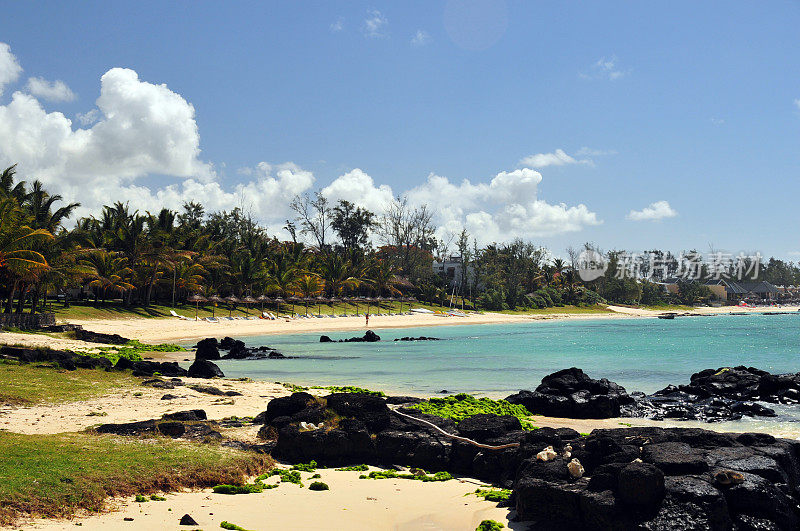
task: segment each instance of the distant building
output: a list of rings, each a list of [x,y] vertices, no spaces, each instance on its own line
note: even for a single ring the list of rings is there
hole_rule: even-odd
[[[462,261],[461,256],[455,255],[444,259],[442,262],[433,261],[432,267],[435,274],[444,276],[447,280],[448,286],[452,287],[457,286],[462,282]],[[472,283],[474,278],[474,268],[468,265],[466,275],[468,283]]]
[[[731,302],[736,302],[747,299],[751,299],[772,300],[777,298],[781,290],[772,284],[766,281],[744,281],[720,278],[704,280],[699,282],[707,287],[712,293],[715,299]],[[678,294],[678,281],[682,279],[672,278],[668,278],[658,284],[662,284],[669,293]]]

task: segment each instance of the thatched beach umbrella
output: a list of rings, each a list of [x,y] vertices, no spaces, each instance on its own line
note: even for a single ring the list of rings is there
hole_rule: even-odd
[[[280,305],[286,302],[285,299],[279,296],[279,297],[274,298],[273,301],[276,305],[276,315],[280,315]]]
[[[254,298],[249,295],[240,300],[246,304],[247,312],[245,312],[249,314],[249,304],[256,304],[258,301]]]
[[[369,313],[370,305],[375,302],[376,302],[376,299],[372,297],[365,297],[364,300],[367,304],[367,309],[366,314],[368,315]]]
[[[198,320],[199,304],[200,302],[204,302],[208,300],[204,297],[198,294],[193,294],[187,298],[188,303],[189,302],[194,302],[196,305],[196,311],[195,320]]]
[[[329,303],[329,299],[323,296],[317,296],[315,299],[318,305],[318,315],[322,316],[321,315],[321,305],[324,303]]]
[[[212,295],[212,296],[208,298],[208,301],[214,303],[212,307],[212,317],[215,317],[215,309],[217,305],[218,304],[226,302],[222,298],[217,295]]]
[[[329,303],[330,303],[332,307],[332,310],[334,313],[335,316],[335,304],[344,301],[340,298],[336,297],[333,297],[329,299]]]
[[[260,304],[262,314],[263,314],[264,308],[264,304],[272,302],[272,298],[271,300],[268,296],[262,294],[258,298],[257,296],[257,300]]]
[[[240,301],[238,298],[233,295],[230,295],[223,300],[228,303],[229,307],[229,317],[232,316],[232,310],[236,303],[239,303]]]
[[[298,297],[293,295],[293,296],[288,297],[288,300],[291,304],[291,313],[293,317],[294,315],[294,307],[296,303],[301,302],[301,299]]]

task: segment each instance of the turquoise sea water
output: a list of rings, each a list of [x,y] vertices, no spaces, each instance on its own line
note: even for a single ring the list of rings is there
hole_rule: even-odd
[[[298,359],[218,362],[227,377],[242,377],[307,385],[354,385],[398,394],[433,395],[444,389],[493,397],[504,397],[521,389],[534,389],[545,375],[570,366],[580,367],[593,378],[607,377],[632,391],[653,392],[668,385],[688,382],[690,375],[703,369],[743,364],[776,373],[800,371],[800,314],[794,315],[771,315],[689,317],[672,320],[646,319],[620,319],[557,321],[535,321],[520,324],[447,326],[376,330],[384,341],[377,343],[319,343],[319,333],[242,338],[249,346],[268,345]],[[420,335],[440,337],[441,341],[411,342],[392,342],[395,338]],[[361,334],[351,331],[326,334],[335,340]]]

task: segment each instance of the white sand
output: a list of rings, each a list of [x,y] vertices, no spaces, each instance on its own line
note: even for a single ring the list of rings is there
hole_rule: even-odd
[[[364,317],[348,317],[268,320],[261,319],[225,321],[216,324],[203,321],[186,321],[175,318],[145,318],[98,320],[71,320],[70,322],[96,332],[113,333],[151,343],[160,342],[188,340],[210,337],[287,334],[310,332],[324,333],[328,332],[390,328],[400,328],[454,325],[515,323],[556,319],[598,319],[619,318],[620,314],[606,313],[547,314],[511,315],[494,313],[470,314],[466,317],[447,317],[430,314],[371,316],[367,327]]]
[[[159,418],[164,414],[191,409],[205,409],[209,419],[216,420],[232,416],[254,416],[265,410],[269,399],[290,394],[289,390],[280,385],[266,382],[246,382],[218,379],[210,380],[181,378],[187,384],[197,384],[212,385],[224,391],[233,390],[241,392],[243,396],[223,397],[200,393],[182,385],[173,389],[157,389],[147,386],[121,389],[110,394],[85,401],[23,406],[0,406],[0,429],[23,434],[47,434],[80,431],[91,426],[106,423],[120,423]],[[160,400],[165,393],[182,397],[172,400]],[[102,416],[89,416],[90,412],[107,414]]]
[[[22,346],[30,348],[46,348],[58,350],[71,350],[77,352],[99,352],[99,349],[105,347],[115,347],[114,345],[95,343],[91,343],[78,340],[55,337],[43,334],[39,334],[8,332],[0,331],[0,345],[7,345]]]
[[[216,495],[209,490],[165,495],[168,501],[139,503],[128,500],[116,500],[114,512],[72,520],[35,520],[22,523],[25,529],[61,530],[74,529],[78,525],[85,530],[135,529],[140,530],[219,529],[223,520],[253,531],[278,530],[363,530],[368,531],[391,530],[474,530],[483,519],[493,519],[507,526],[517,526],[508,522],[509,510],[470,494],[482,483],[472,480],[456,480],[426,483],[410,480],[361,480],[357,478],[364,472],[317,470],[331,490],[318,492],[308,490],[310,473],[302,473],[304,489],[294,484],[285,484],[261,493],[242,495]],[[179,526],[179,519],[189,513],[197,522],[198,526]],[[133,521],[124,521],[124,517],[132,517]]]

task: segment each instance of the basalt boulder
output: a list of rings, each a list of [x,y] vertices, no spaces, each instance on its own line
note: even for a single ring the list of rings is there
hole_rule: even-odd
[[[488,440],[502,436],[509,432],[518,431],[522,430],[521,424],[518,418],[511,415],[478,414],[465,418],[458,423],[458,430],[459,434],[467,438],[480,442],[484,442]]]
[[[311,394],[304,392],[296,392],[289,396],[274,398],[269,401],[266,410],[255,417],[253,422],[257,424],[268,424],[278,417],[290,417],[308,408],[317,404],[316,399]]]
[[[505,399],[511,403],[520,404],[533,413],[556,417],[581,418],[609,418],[619,416],[622,407],[634,402],[623,387],[606,379],[592,379],[580,369],[573,367],[545,376],[534,392],[524,390]]]
[[[207,338],[198,342],[195,355],[196,359],[209,360],[216,360],[221,358],[218,346],[218,342],[216,338]]]
[[[132,362],[133,376],[153,376],[156,372],[164,376],[175,377],[188,376],[188,371],[182,368],[175,362],[135,361],[137,362]]]
[[[205,359],[196,359],[189,368],[187,373],[189,377],[200,378],[205,378],[205,379],[218,377],[222,378],[224,375],[220,368],[212,362]]]

